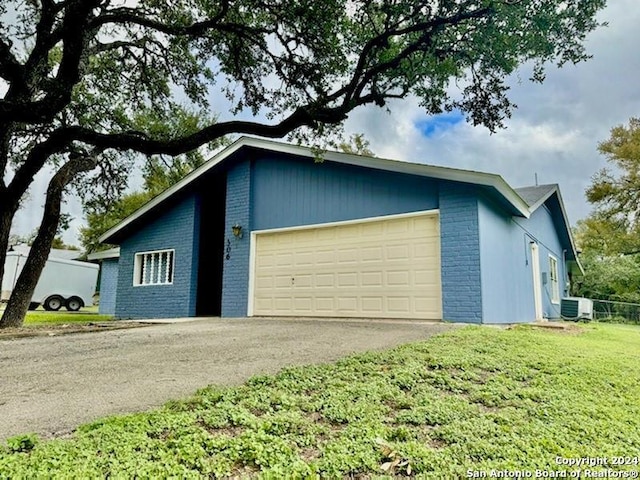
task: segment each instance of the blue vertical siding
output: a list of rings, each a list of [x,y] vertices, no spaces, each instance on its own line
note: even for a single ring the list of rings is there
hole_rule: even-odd
[[[541,273],[548,279],[542,286],[543,315],[547,318],[559,318],[559,305],[551,303],[551,294],[549,253],[558,259],[560,297],[565,296],[566,272],[562,244],[550,213],[545,206],[541,206],[527,219],[519,217],[512,217],[487,199],[480,199],[479,220],[480,225],[483,310],[483,323],[506,323],[529,322],[535,320],[535,312],[533,288],[533,271],[530,246],[531,241],[539,245],[539,264]]]
[[[267,157],[255,160],[252,184],[252,227],[256,230],[331,222],[411,212],[438,208],[438,182],[427,178],[333,163],[328,161],[319,164],[308,158],[275,158]]]
[[[161,318],[194,316],[196,303],[197,271],[198,231],[200,211],[198,196],[191,195],[165,211],[162,216],[145,225],[120,244],[118,287],[115,312],[117,318]],[[133,286],[134,260],[136,252],[175,249],[173,285]]]
[[[530,238],[525,231],[518,227],[518,222],[524,221],[524,218],[515,218],[488,200],[482,198],[479,203],[479,224],[481,235],[481,257],[483,312],[483,323],[511,323],[532,321],[534,319],[533,276],[530,260]]]
[[[478,216],[478,200],[476,191],[472,186],[444,182],[440,187],[439,204],[440,208],[441,260],[443,314],[444,320],[456,322],[481,323],[483,303],[480,270],[480,246]]]
[[[250,232],[252,228],[250,211],[252,174],[250,160],[245,160],[232,167],[227,174],[227,188],[225,222],[224,256],[223,267],[222,317],[241,317],[247,315],[249,274]],[[232,227],[235,223],[241,225],[243,230],[243,238],[239,239],[233,236]]]
[[[101,266],[100,296],[99,305],[99,314],[111,315],[115,314],[116,298],[118,275],[118,258],[110,258],[102,261]]]
[[[527,233],[538,243],[539,247],[540,269],[542,276],[546,276],[547,281],[542,286],[542,293],[543,315],[547,318],[560,318],[560,305],[551,302],[551,292],[550,273],[549,254],[553,255],[558,261],[558,266],[560,293],[560,299],[567,294],[565,288],[567,280],[567,275],[566,266],[564,260],[564,248],[568,248],[568,246],[563,246],[557,231],[551,214],[545,204],[534,212],[529,219],[523,220],[518,219],[517,221],[520,227],[526,229]]]

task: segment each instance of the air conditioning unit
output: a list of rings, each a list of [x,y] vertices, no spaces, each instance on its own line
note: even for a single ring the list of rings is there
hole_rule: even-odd
[[[576,297],[567,297],[561,299],[561,317],[566,320],[571,320],[575,321],[583,319],[588,320],[593,320],[593,303],[591,299]]]

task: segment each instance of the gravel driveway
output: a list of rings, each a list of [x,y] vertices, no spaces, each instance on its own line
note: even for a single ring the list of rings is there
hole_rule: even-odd
[[[453,327],[445,324],[416,322],[255,319],[199,319],[192,322],[157,325],[133,329],[104,332],[0,341],[0,441],[17,434],[35,432],[44,437],[63,434],[81,424],[107,415],[145,410],[162,404],[168,400],[184,397],[209,384],[240,384],[254,374],[273,373],[288,365],[328,362],[351,353],[385,348],[404,343],[423,339]]]

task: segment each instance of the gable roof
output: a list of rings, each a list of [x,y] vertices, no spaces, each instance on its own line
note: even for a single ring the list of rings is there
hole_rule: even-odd
[[[584,274],[584,270],[578,258],[577,251],[564,205],[559,188],[558,184],[548,184],[546,185],[532,186],[517,188],[515,190],[527,203],[531,212],[532,213],[549,200],[555,197],[555,202],[556,210],[559,210],[561,216],[563,221],[561,227],[564,231],[564,234],[571,248],[568,259],[573,262],[576,268],[576,273]]]
[[[493,188],[516,215],[528,218],[531,212],[526,201],[517,194],[500,175],[482,172],[371,157],[333,151],[326,151],[321,156],[323,160],[343,164],[452,181],[466,183]],[[199,167],[106,232],[99,238],[100,242],[107,242],[116,234],[188,186],[208,171],[220,164],[244,148],[253,148],[273,152],[300,156],[314,159],[318,154],[311,148],[252,137],[242,137],[230,146],[216,154],[208,161]]]
[[[550,184],[548,185],[532,186],[517,188],[515,188],[516,193],[527,203],[532,210],[537,209],[537,204],[542,203],[549,197],[558,186],[555,184]]]

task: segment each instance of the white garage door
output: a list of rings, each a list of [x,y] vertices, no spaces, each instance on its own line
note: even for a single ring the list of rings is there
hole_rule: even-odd
[[[441,292],[439,218],[437,212],[386,217],[372,220],[292,230],[256,232],[253,236],[253,253],[252,302],[249,307],[250,314],[264,316],[308,316],[437,319],[442,317]]]

